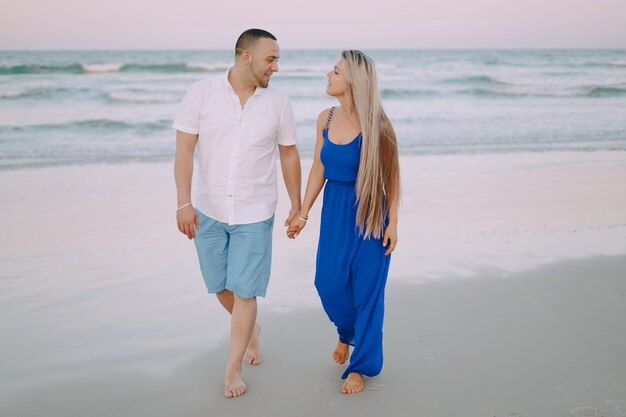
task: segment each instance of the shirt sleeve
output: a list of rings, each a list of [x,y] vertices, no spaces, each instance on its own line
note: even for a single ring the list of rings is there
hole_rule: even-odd
[[[200,126],[200,110],[198,89],[197,85],[193,85],[187,92],[180,103],[177,110],[172,127],[177,130],[191,134],[198,134]]]
[[[297,141],[294,116],[291,104],[286,97],[282,107],[280,123],[277,136],[277,141],[279,145],[287,146],[296,145]]]

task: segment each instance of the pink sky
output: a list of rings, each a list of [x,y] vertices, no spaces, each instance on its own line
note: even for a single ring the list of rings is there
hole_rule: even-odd
[[[277,35],[283,48],[434,48],[626,48],[626,0],[455,0],[321,0],[300,2],[296,0],[231,0],[218,2],[214,0],[112,0],[95,2],[88,0],[3,0],[0,17],[0,49],[186,49],[231,48],[238,34],[249,27],[261,27]]]

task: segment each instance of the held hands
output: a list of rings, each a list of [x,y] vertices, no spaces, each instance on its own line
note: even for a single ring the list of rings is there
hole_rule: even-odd
[[[192,205],[188,205],[178,210],[176,214],[177,224],[179,231],[187,236],[190,240],[195,238],[195,229],[200,227],[199,220],[196,212]]]
[[[296,213],[292,215],[292,212],[290,212],[290,218],[284,223],[287,227],[287,236],[291,239],[295,239],[300,233],[305,226],[308,219],[308,215],[302,215],[299,209],[294,212]]]
[[[288,226],[287,230],[287,234],[288,238],[293,239],[295,239],[306,225],[306,220],[303,220],[303,219],[296,216],[291,221]]]
[[[295,239],[300,232],[304,227],[306,223],[306,220],[303,220],[299,214],[299,208],[293,207],[290,210],[289,215],[284,224],[287,228],[287,236],[291,239]],[[298,226],[295,226],[297,222]]]

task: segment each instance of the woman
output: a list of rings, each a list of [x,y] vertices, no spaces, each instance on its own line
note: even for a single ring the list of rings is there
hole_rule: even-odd
[[[358,50],[342,51],[341,58],[328,74],[327,94],[337,98],[340,105],[323,111],[317,120],[317,139],[314,158],[300,212],[289,224],[287,233],[290,238],[295,238],[305,226],[309,211],[325,184],[316,268],[315,285],[327,315],[336,326],[340,338],[332,357],[337,364],[344,364],[349,359],[349,364],[342,376],[345,380],[340,393],[348,394],[360,392],[364,386],[363,376],[374,376],[380,373],[383,364],[382,337],[384,306],[384,292],[391,254],[397,244],[397,233],[399,189],[399,167],[396,137],[393,128],[382,107],[378,90],[375,67],[372,59]],[[349,356],[349,345],[355,347]]]

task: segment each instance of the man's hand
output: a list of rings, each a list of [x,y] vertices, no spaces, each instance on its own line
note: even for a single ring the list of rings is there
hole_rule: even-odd
[[[177,220],[177,224],[179,231],[187,236],[190,240],[195,238],[195,228],[200,228],[199,220],[196,212],[192,205],[190,205],[177,212],[176,216]]]
[[[289,225],[294,218],[296,218],[297,214],[298,214],[299,208],[292,207],[289,212],[289,214],[284,224],[285,227],[289,226]]]

